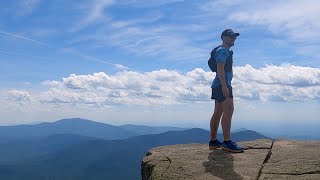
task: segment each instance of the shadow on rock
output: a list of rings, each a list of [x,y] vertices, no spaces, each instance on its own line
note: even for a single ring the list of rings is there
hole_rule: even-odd
[[[234,158],[232,154],[232,153],[227,152],[223,151],[215,150],[216,151],[212,151],[208,156],[208,161],[202,163],[205,168],[205,170],[207,173],[211,173],[213,176],[218,177],[225,180],[241,180],[244,178],[238,174],[234,171],[234,166],[233,168],[234,162]]]

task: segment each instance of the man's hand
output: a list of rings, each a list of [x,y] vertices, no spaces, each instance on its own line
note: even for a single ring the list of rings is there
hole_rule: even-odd
[[[227,86],[222,86],[222,90],[224,97],[227,97],[225,98],[229,97],[229,88],[228,90]]]

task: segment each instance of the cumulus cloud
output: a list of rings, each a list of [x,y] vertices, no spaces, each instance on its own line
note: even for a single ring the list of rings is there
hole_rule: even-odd
[[[86,75],[78,75],[72,74],[68,77],[62,79],[62,81],[46,81],[42,84],[53,87],[42,95],[43,102],[54,103],[84,103],[89,104],[95,102],[100,105],[163,105],[178,104],[187,101],[208,101],[208,95],[210,75],[211,73],[207,73],[201,69],[196,69],[186,74],[182,74],[176,71],[162,70],[142,73],[131,71],[126,71],[120,72],[114,75],[109,75],[103,72]]]
[[[319,99],[320,87],[320,69],[318,68],[303,67],[286,64],[281,66],[277,66],[269,65],[260,69],[256,69],[249,65],[242,67],[236,67],[235,70],[234,86],[235,90],[235,94],[243,98],[252,99],[258,99],[264,101],[304,101],[310,99]]]
[[[289,64],[285,64],[281,66],[268,65],[265,67],[258,69],[253,68],[250,64],[243,67],[236,67],[236,73],[237,71],[235,78],[241,81],[251,81],[256,82],[262,84],[274,84],[288,86],[306,87],[307,86],[320,86],[320,75],[318,69],[308,67],[294,66]]]
[[[43,84],[49,89],[33,96],[25,91],[12,90],[8,92],[8,100],[14,102],[21,104],[25,104],[32,101],[36,101],[41,103],[59,105],[67,104],[76,105],[83,105],[99,107],[109,107],[121,105],[132,106],[162,106],[206,102],[210,101],[211,89],[210,87],[215,74],[211,72],[207,72],[200,68],[184,73],[176,71],[163,69],[149,72],[122,71],[112,75],[102,72],[85,75],[80,75],[72,74],[68,77],[63,78],[59,81],[44,81]],[[320,99],[320,69],[307,67],[296,66],[288,64],[285,64],[280,66],[268,65],[264,67],[257,69],[249,65],[234,67],[234,77],[233,81],[234,95],[238,100],[251,101],[249,100],[268,101],[309,101]]]
[[[62,81],[46,81],[42,83],[50,88],[49,90],[41,93],[42,94],[36,98],[43,103],[62,104],[83,104],[102,107],[103,106],[127,105],[132,106],[136,105],[149,106],[162,106],[179,104],[209,102],[210,100],[211,91],[210,86],[215,74],[211,72],[207,72],[200,68],[197,68],[189,72],[185,73],[165,69],[142,73],[131,71],[123,71],[113,75],[109,75],[105,72],[101,72],[85,75],[80,75],[72,74],[68,77],[62,78]],[[235,97],[241,100],[280,101],[306,101],[320,99],[320,68],[302,67],[285,64],[281,66],[270,65],[257,69],[249,65],[239,67],[235,67],[233,84]],[[23,93],[14,91],[10,94],[14,94],[22,99],[31,99],[26,92]]]
[[[43,93],[40,98],[40,102],[45,103],[51,103],[56,105],[65,104],[71,104],[75,105],[79,104],[83,104],[95,106],[103,106],[104,97],[100,97],[98,96],[93,92],[88,91],[79,93],[80,92],[67,91],[69,90],[63,89],[52,88],[48,91]]]
[[[32,97],[29,93],[25,91],[11,90],[9,92],[8,90],[8,95],[7,99],[8,101],[22,105],[27,104],[27,103],[32,101]]]

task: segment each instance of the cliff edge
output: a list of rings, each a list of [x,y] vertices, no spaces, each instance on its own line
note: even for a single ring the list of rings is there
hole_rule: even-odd
[[[288,179],[293,180],[320,179],[320,141],[273,140],[265,139],[261,139],[253,141],[248,141],[238,142],[245,147],[245,153],[232,153],[223,151],[219,149],[210,151],[207,144],[183,144],[157,147],[148,151],[141,164],[141,174],[143,180],[169,180],[186,179],[207,180],[220,179],[225,180],[262,179]]]

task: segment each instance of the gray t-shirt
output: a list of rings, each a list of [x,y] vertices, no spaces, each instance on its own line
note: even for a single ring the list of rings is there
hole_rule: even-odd
[[[221,63],[226,64],[227,57],[230,55],[230,51],[226,48],[222,46],[220,46],[216,51],[214,57],[217,63]],[[233,70],[229,72],[225,72],[225,78],[227,86],[231,86],[231,82],[233,77]],[[210,87],[214,88],[220,85],[221,85],[221,83],[218,77],[218,75],[216,72],[216,76],[212,83],[212,86]]]

